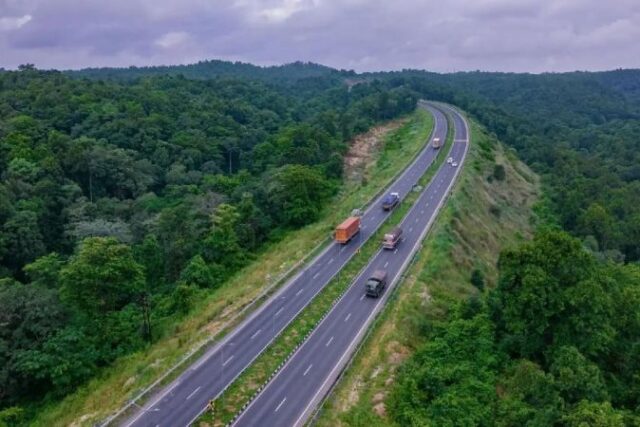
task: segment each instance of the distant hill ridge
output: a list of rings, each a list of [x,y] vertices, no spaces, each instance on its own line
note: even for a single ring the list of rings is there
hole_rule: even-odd
[[[200,79],[208,79],[218,77],[244,77],[278,83],[297,81],[302,79],[324,77],[341,77],[356,74],[352,71],[338,70],[322,65],[310,62],[303,62],[299,61],[283,65],[267,66],[259,66],[248,63],[217,60],[207,60],[192,64],[160,66],[115,68],[104,67],[100,68],[87,68],[79,70],[68,70],[63,72],[71,76],[98,79],[131,80],[143,77],[166,75],[182,75],[187,78]]]

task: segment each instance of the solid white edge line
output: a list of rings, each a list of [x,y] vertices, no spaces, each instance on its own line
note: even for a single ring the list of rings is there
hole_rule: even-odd
[[[295,357],[295,356],[304,346],[304,344],[299,347],[285,364],[276,374],[262,390],[264,390],[260,394],[278,377]],[[258,398],[252,400],[249,404],[233,423],[232,426],[236,426],[238,422],[243,416],[254,404]],[[331,316],[327,315],[321,321],[316,327],[312,333],[312,334],[316,332],[325,321],[327,319]],[[363,268],[354,281],[355,284],[361,277],[366,269],[367,267]],[[344,292],[343,294],[334,305],[333,307],[336,307],[342,299],[346,296],[348,292]],[[446,117],[445,113],[439,110],[436,110],[441,113],[443,117],[447,118]],[[364,293],[359,300],[361,301],[364,299],[366,295]],[[385,295],[389,294],[389,292],[385,292],[381,300],[385,299]],[[375,257],[379,254],[378,253],[382,251],[380,248],[377,253],[372,256]],[[434,131],[432,130],[431,138],[433,138]],[[433,212],[438,212],[438,208]],[[438,125],[434,125],[434,129]],[[422,152],[418,158],[423,154]],[[303,416],[304,414],[306,412],[303,412]],[[193,419],[195,420],[197,418],[197,417]],[[427,149],[430,147],[426,147]],[[434,116],[435,118],[435,113]],[[437,124],[437,119],[436,122]],[[434,159],[435,161],[435,156]],[[315,395],[314,398],[315,400]]]
[[[440,210],[443,206],[458,178],[459,172],[463,168],[457,168],[453,178],[449,184],[447,189],[440,200],[434,212],[413,248],[410,254],[406,259],[398,273],[394,278],[389,287],[389,290],[383,294],[383,296],[377,304],[358,332],[350,345],[336,364],[302,413],[293,425],[295,427],[301,426],[304,423],[300,422],[305,419],[311,406],[315,407],[314,403],[318,398],[318,396],[327,386],[328,381],[333,378],[338,367],[343,368],[343,364],[347,362],[344,360],[355,348],[355,344],[359,343],[362,336],[369,326],[375,315],[377,315],[382,303],[386,301],[401,274],[405,269],[415,254],[419,245],[420,245],[437,217]],[[467,139],[463,158],[461,162],[465,161],[469,146],[469,142],[468,138],[469,134],[466,120],[463,119],[467,133]]]
[[[422,157],[429,153],[432,140],[438,128],[438,116],[434,114],[434,110],[441,114],[446,120],[446,115],[441,111],[431,107],[430,111],[434,118],[434,125],[427,139],[427,143],[421,151],[416,156],[413,162],[399,175],[386,188],[402,180],[411,168],[415,167],[418,163],[422,162]],[[291,279],[289,283],[285,284],[260,307],[238,326],[248,322],[254,318],[261,312],[265,310],[270,303],[291,287],[291,286],[307,269],[302,269]],[[211,398],[214,399],[221,395],[236,378],[242,374],[247,367],[251,365],[256,358],[260,356],[265,349],[273,342],[288,325],[288,323],[282,327],[248,363],[248,364],[233,377],[222,390]],[[373,209],[378,207],[378,203],[385,195],[384,190],[378,198],[374,200],[364,212],[363,216]],[[327,252],[335,246],[330,243],[324,250],[308,264],[313,265]],[[214,348],[219,348],[224,343],[240,331],[237,327]],[[207,407],[205,406],[195,417],[190,420],[187,426],[190,426],[201,414],[205,412]],[[308,306],[306,305],[299,309],[291,319],[294,319]],[[315,297],[325,287],[320,287],[311,297],[309,301],[312,301]],[[327,279],[328,284],[337,274],[340,269],[338,269]],[[437,154],[426,167],[423,173],[428,169],[435,160]],[[343,266],[354,256],[355,252],[348,259],[344,261]],[[254,399],[245,410],[245,412],[253,405]],[[136,420],[146,412],[141,411]],[[364,299],[365,295],[363,294],[360,300]],[[343,246],[340,250],[340,253],[344,250]],[[211,353],[215,353],[212,348]]]

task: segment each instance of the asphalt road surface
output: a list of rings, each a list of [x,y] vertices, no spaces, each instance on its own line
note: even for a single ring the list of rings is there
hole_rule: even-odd
[[[347,245],[332,243],[306,266],[304,270],[293,278],[280,290],[215,346],[206,353],[175,380],[154,396],[121,425],[138,427],[147,426],[185,426],[191,424],[206,408],[209,401],[216,397],[246,369],[279,334],[310,302],[343,267],[366,241],[380,226],[390,214],[380,208],[385,192],[363,213],[361,232]],[[415,160],[397,179],[389,188],[387,192],[398,192],[402,200],[433,161],[437,153],[431,146],[431,139]],[[431,138],[437,137],[445,141],[447,134],[447,123],[445,115],[439,110],[427,104],[420,104],[420,108],[426,108],[434,117],[434,127]],[[372,304],[368,300],[362,304]],[[260,424],[257,418],[255,426]]]
[[[408,264],[449,193],[466,154],[468,143],[468,132],[465,120],[455,111],[449,108],[455,133],[454,142],[449,154],[459,166],[455,167],[445,162],[414,204],[401,223],[404,239],[395,250],[380,250],[371,260],[326,317],[280,371],[238,418],[233,425],[237,427],[258,426],[275,426],[282,427],[303,425],[329,390],[343,368],[373,319],[385,302],[390,290],[386,289],[384,295],[378,299],[365,296],[365,283],[375,270],[386,270],[392,287]]]

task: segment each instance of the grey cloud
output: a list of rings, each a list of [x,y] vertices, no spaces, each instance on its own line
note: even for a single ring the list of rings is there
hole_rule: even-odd
[[[40,67],[68,68],[183,63],[215,58],[271,64],[301,60],[317,62],[340,68],[354,68],[358,71],[421,68],[437,71],[470,70],[539,71],[560,71],[578,69],[608,69],[620,67],[640,67],[640,3],[636,0],[619,0],[612,2],[597,0],[452,0],[446,2],[427,0],[110,0],[0,0],[0,19],[31,15],[31,21],[11,31],[0,30],[0,66],[13,67],[29,61]]]

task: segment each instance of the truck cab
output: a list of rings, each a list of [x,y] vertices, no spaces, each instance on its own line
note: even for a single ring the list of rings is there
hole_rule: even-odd
[[[382,270],[376,270],[367,281],[365,285],[366,295],[372,297],[378,298],[382,293],[385,287],[386,287],[387,275],[386,271]]]
[[[383,240],[382,244],[384,249],[395,249],[399,243],[402,233],[402,227],[395,227],[389,232],[384,234]]]

